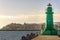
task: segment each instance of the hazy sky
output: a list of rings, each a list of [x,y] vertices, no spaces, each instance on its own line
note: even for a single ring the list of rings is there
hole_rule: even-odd
[[[54,14],[54,20],[55,22],[59,21],[60,23],[60,18],[59,20],[60,16],[60,0],[0,0],[0,25],[1,27],[0,28],[3,26],[13,22],[14,23],[25,23],[23,22],[30,23],[40,23],[45,22],[45,15],[46,9],[48,4],[51,3],[53,8]]]

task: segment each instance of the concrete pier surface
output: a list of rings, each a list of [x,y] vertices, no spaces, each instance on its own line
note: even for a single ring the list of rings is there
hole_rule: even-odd
[[[54,36],[50,35],[40,35],[35,38],[31,40],[60,40],[60,37],[56,36],[52,35]]]

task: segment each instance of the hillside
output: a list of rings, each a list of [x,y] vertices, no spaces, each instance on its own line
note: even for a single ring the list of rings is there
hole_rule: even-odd
[[[40,25],[38,24],[25,24],[27,23],[22,24],[12,23],[10,24],[9,24],[3,27],[1,30],[39,30],[40,29]]]
[[[34,23],[30,24],[26,23],[23,24],[11,23],[7,25],[2,28],[1,30],[40,30],[44,28],[45,26],[45,24],[44,23],[40,24],[36,24]],[[57,21],[54,25],[54,28],[58,30],[60,30],[60,23],[58,22]]]

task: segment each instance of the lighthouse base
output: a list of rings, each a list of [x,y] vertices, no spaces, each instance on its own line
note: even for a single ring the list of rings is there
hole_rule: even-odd
[[[41,31],[41,34],[44,35],[57,35],[57,30],[55,29],[45,29]]]

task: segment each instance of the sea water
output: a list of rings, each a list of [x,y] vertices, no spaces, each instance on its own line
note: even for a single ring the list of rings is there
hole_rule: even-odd
[[[23,36],[26,36],[26,34],[34,33],[37,34],[35,33],[40,33],[40,31],[0,31],[0,40],[21,40],[22,35]],[[58,31],[59,36],[60,35],[60,31]]]
[[[26,36],[26,34],[34,33],[35,33],[35,34],[40,32],[38,31],[0,31],[0,40],[21,40],[22,35],[23,36]]]

